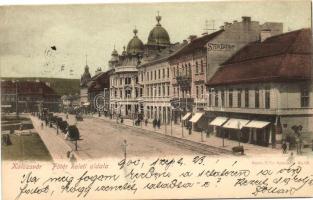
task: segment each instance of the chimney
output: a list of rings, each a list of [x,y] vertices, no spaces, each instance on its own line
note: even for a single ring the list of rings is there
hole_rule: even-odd
[[[272,36],[271,31],[270,29],[263,29],[262,31],[261,29],[260,36],[260,41],[262,42],[268,38]]]
[[[189,39],[190,42],[197,38],[197,36],[195,35],[191,35],[190,34]]]
[[[251,17],[246,16],[242,16],[242,21],[246,23],[252,22],[251,21]]]

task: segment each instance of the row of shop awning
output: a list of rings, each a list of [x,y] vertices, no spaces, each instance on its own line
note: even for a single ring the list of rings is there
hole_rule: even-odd
[[[232,118],[221,117],[217,117],[212,121],[211,121],[209,125],[216,126],[220,126],[226,128],[238,129],[242,129],[243,127],[252,128],[263,128],[269,124],[270,124],[270,122],[254,120],[249,121],[251,120]]]
[[[191,112],[187,112],[189,113],[186,113],[184,117],[181,119],[184,121],[189,119],[191,116],[190,122],[194,123],[198,122],[203,115],[205,113],[199,113],[201,112],[197,113],[194,113],[196,114],[192,116],[192,118],[191,115],[192,115]]]
[[[248,128],[259,128],[257,129],[263,128],[269,124],[271,123],[266,121],[252,120],[240,119],[234,118],[220,117],[216,117],[214,120],[209,123],[209,125],[216,126],[218,126],[226,128],[237,129],[241,129],[245,127]],[[193,113],[189,112],[185,114],[185,116],[181,119],[184,121],[189,119],[190,117],[192,118],[188,122],[197,123],[204,114],[205,113],[196,113],[191,117],[191,116],[192,114]]]

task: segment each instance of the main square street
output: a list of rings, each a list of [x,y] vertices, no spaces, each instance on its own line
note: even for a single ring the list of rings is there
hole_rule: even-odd
[[[94,159],[106,157],[124,157],[124,152],[125,148],[124,139],[126,142],[126,151],[127,157],[135,157],[162,156],[199,154],[199,152],[183,144],[178,143],[174,141],[164,140],[164,138],[159,137],[144,131],[139,131],[136,129],[125,126],[122,126],[113,122],[92,117],[84,117],[83,121],[79,121],[77,122],[74,115],[69,115],[69,119],[66,120],[71,124],[76,124],[79,130],[82,139],[78,141],[78,149],[74,154],[80,159]],[[60,130],[57,135],[57,129],[46,126],[41,127],[41,122],[37,117],[31,116],[35,128],[43,140],[54,159],[66,159],[66,155],[67,151],[70,151],[75,148],[73,143],[69,140],[65,140],[65,136]],[[58,113],[57,115],[65,119],[66,115]],[[216,154],[213,151],[212,154]]]
[[[54,160],[61,159],[67,159],[67,151],[73,152],[77,159],[96,159],[110,157],[123,158],[126,150],[126,157],[133,157],[168,156],[197,155],[221,156],[225,157],[232,156],[232,147],[237,146],[239,142],[220,138],[213,136],[208,137],[203,136],[198,132],[194,132],[189,135],[187,131],[176,125],[164,127],[164,126],[159,129],[154,129],[151,124],[138,126],[133,126],[133,120],[125,119],[123,124],[119,123],[114,119],[110,119],[106,117],[94,115],[84,116],[83,121],[77,121],[74,115],[69,115],[67,120],[66,115],[62,113],[56,113],[54,114],[60,116],[71,124],[76,124],[80,132],[81,138],[78,142],[78,148],[75,152],[75,144],[71,141],[65,139],[65,134],[53,127],[45,126],[41,127],[41,122],[36,116],[31,116],[34,127],[38,132]],[[249,157],[257,155],[281,155],[287,158],[289,154],[283,154],[280,148],[265,147],[249,144],[242,144],[245,150],[245,156]]]

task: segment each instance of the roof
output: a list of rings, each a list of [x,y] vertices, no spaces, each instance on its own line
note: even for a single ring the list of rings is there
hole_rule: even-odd
[[[161,26],[160,22],[162,18],[158,15],[157,17],[156,15],[157,24],[150,32],[148,38],[147,46],[148,45],[157,45],[155,46],[164,45],[170,45],[170,38],[168,32]]]
[[[96,91],[103,90],[105,88],[109,88],[109,74],[110,70],[106,70],[108,71],[102,72],[92,77],[90,82],[88,84],[88,91]]]
[[[2,81],[1,84],[1,93],[4,94],[15,94],[17,89],[18,94],[29,95],[44,95],[48,96],[49,95],[58,96],[54,90],[43,82],[25,81],[14,82],[12,81]]]
[[[312,71],[311,58],[312,47],[311,30],[309,29],[301,29],[296,31],[286,33],[268,38],[263,42],[254,42],[249,44],[240,50],[223,64],[208,82],[207,85],[221,85],[245,83],[279,81],[310,80]]]
[[[176,52],[171,58],[175,58],[177,56],[190,53],[194,51],[194,49],[203,48],[204,48],[207,43],[208,42],[216,37],[221,34],[224,30],[220,30],[215,32],[214,32],[210,34],[194,39],[183,48]]]
[[[141,67],[142,67],[155,64],[163,61],[168,59],[170,56],[174,54],[186,45],[187,44],[181,43],[176,43],[158,52],[154,53],[154,54],[147,57],[145,57],[140,61],[143,63],[138,66]]]

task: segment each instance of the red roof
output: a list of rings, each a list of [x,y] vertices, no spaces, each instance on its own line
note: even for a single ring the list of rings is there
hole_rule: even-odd
[[[312,42],[310,29],[302,29],[271,37],[262,42],[253,42],[243,48],[223,64],[222,65],[207,84],[210,85],[220,85],[259,82],[270,81],[283,81],[306,80],[311,80],[311,71],[312,67],[311,62]]]
[[[203,36],[192,40],[189,44],[179,50],[170,57],[173,58],[174,58],[180,55],[191,53],[196,49],[203,48],[204,48],[207,43],[208,42],[213,39],[224,31],[225,30],[220,30],[215,32],[214,32],[210,34],[206,35]]]

